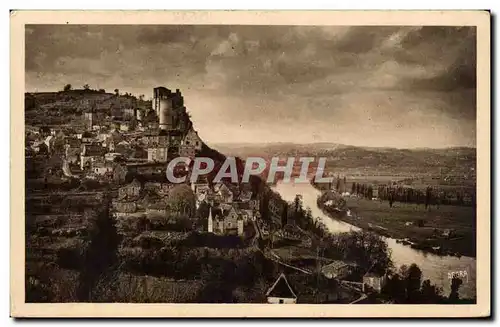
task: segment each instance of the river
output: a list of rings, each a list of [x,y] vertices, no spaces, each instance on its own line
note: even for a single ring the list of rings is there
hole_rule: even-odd
[[[476,295],[476,259],[471,257],[440,256],[414,249],[410,247],[396,242],[396,240],[391,238],[384,238],[390,248],[392,260],[395,266],[398,267],[404,264],[409,265],[413,263],[417,264],[423,272],[423,279],[430,279],[432,283],[443,289],[443,295],[447,296],[450,291],[451,280],[448,279],[448,272],[467,271],[467,278],[463,278],[463,282],[459,292],[461,297],[472,297]],[[359,230],[359,228],[342,221],[337,220],[330,217],[323,213],[321,209],[317,206],[317,198],[321,193],[309,183],[285,183],[281,182],[271,188],[280,194],[285,201],[293,201],[297,194],[302,194],[303,207],[309,207],[314,217],[321,220],[331,233],[347,232],[353,230]]]

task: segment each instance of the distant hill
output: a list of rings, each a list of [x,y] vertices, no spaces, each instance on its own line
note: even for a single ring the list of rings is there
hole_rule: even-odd
[[[344,170],[358,170],[366,172],[394,172],[451,175],[460,175],[469,174],[475,170],[476,156],[476,149],[464,147],[437,149],[420,148],[416,149],[379,148],[369,147],[360,147],[331,143],[296,144],[290,143],[271,143],[269,144],[213,144],[214,148],[228,155],[238,156],[242,158],[250,156],[261,156],[267,159],[274,156],[285,157],[296,156],[311,157],[327,157],[327,170],[333,171],[337,169]]]

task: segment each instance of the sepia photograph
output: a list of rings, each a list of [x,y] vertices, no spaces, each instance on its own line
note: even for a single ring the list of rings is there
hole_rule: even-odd
[[[127,16],[116,12],[19,12],[11,14],[11,49],[24,53],[12,59],[12,169],[11,174],[12,220],[11,281],[15,295],[10,314],[22,316],[217,316],[388,316],[488,316],[490,312],[490,198],[489,12],[481,12],[370,12],[304,12],[299,20],[300,12],[129,12]]]

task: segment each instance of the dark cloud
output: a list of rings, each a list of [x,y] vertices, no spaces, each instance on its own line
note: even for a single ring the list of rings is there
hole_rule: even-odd
[[[429,56],[436,55],[436,60],[440,60],[448,64],[434,76],[424,78],[420,78],[407,81],[410,87],[428,90],[448,91],[468,89],[476,89],[476,40],[475,29],[462,27],[458,28],[450,27],[426,27],[409,34],[403,43],[407,49],[415,53],[428,54]],[[442,44],[433,54],[428,52],[423,53],[418,51],[422,44],[426,44],[426,42],[431,42],[436,45]]]
[[[222,39],[227,37],[230,33],[230,29],[223,26],[207,25],[160,25],[143,25],[134,27],[140,32],[138,32],[136,41],[141,44],[150,44],[181,43],[194,43],[193,37],[197,41],[209,38],[218,38]]]
[[[360,26],[356,27],[352,27],[347,34],[336,43],[335,44],[336,49],[342,52],[355,53],[366,53],[380,45],[385,38],[396,32],[401,28],[397,27],[390,27],[378,26],[375,28],[372,26]]]

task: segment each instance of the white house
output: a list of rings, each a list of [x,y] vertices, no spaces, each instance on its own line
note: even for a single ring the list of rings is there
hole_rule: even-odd
[[[266,294],[267,302],[273,304],[297,304],[297,297],[296,293],[291,286],[283,273],[282,272],[275,282],[268,290]]]
[[[365,290],[370,289],[375,291],[379,293],[381,292],[383,287],[385,286],[387,279],[385,273],[383,276],[376,274],[372,273],[368,273],[363,276],[363,292],[365,292]]]
[[[209,233],[213,233],[213,220],[212,213],[212,209],[210,206],[209,210],[208,223],[208,231]]]

